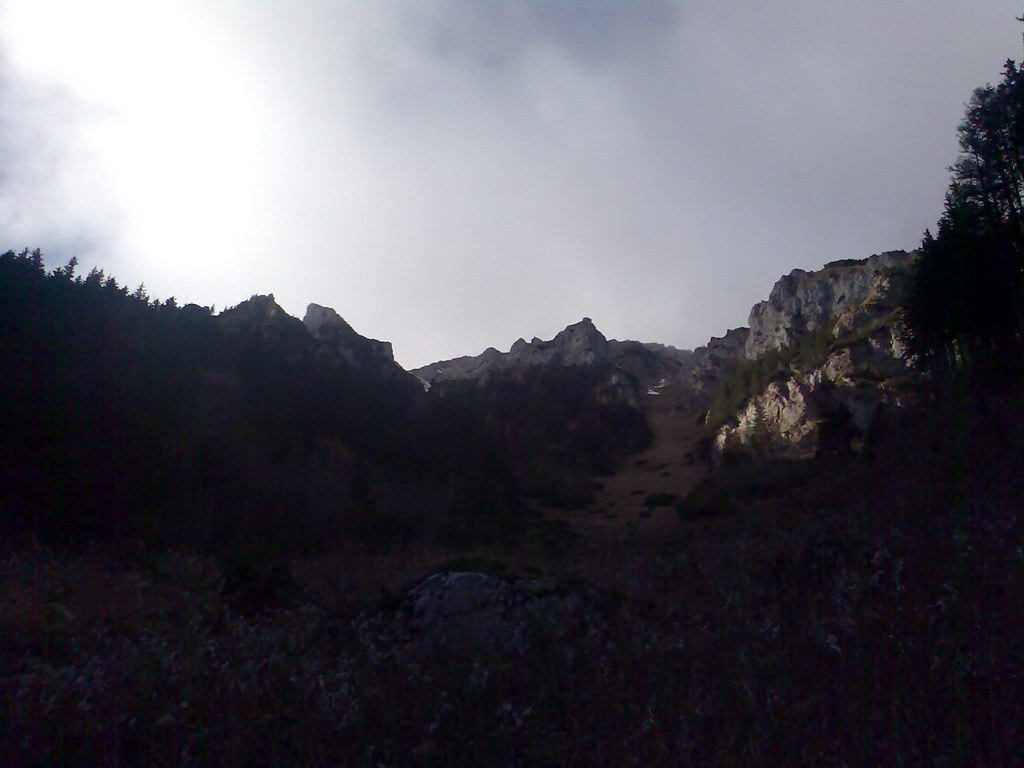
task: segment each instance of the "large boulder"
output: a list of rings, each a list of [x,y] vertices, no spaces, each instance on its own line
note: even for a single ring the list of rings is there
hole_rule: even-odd
[[[575,637],[602,632],[605,624],[587,588],[550,579],[531,578],[503,579],[474,571],[445,571],[430,576],[406,594],[397,607],[360,619],[357,630],[364,643],[377,654],[415,661],[438,657],[451,658],[477,658],[481,656],[520,656],[542,645],[570,644]]]

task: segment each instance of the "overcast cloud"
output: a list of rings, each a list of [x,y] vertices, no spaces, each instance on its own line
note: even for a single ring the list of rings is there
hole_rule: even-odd
[[[0,0],[0,248],[42,247],[52,267],[76,254],[86,269],[97,264],[131,287],[145,281],[151,295],[222,307],[268,291],[300,318],[308,301],[333,306],[364,335],[391,340],[400,362],[410,367],[495,346],[506,350],[518,336],[547,338],[586,315],[607,335],[693,347],[740,324],[783,272],[897,248],[912,249],[938,217],[956,147],[955,130],[973,87],[998,80],[1003,60],[1021,57],[1020,5],[1002,0],[655,1],[181,0]]]

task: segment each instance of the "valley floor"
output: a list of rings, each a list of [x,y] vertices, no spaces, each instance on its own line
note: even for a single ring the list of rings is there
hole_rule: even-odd
[[[801,466],[749,466],[715,478],[722,514],[697,523],[680,524],[669,506],[641,518],[645,495],[683,492],[702,470],[686,461],[691,426],[672,418],[671,393],[659,396],[653,448],[607,482],[593,513],[562,513],[555,518],[576,526],[576,538],[523,537],[467,552],[427,546],[348,551],[284,564],[233,564],[182,552],[91,548],[76,552],[7,547],[0,555],[0,758],[4,765],[665,766],[1010,766],[1024,754],[1024,396],[1014,381],[930,404],[892,427],[872,461],[836,457]],[[388,607],[415,581],[444,568],[483,570],[498,575],[555,574],[587,584],[604,596],[601,621],[574,637],[521,656],[405,660],[359,635],[359,615]],[[613,503],[632,506],[620,519],[606,516]],[[626,531],[630,522],[651,536],[603,535]]]

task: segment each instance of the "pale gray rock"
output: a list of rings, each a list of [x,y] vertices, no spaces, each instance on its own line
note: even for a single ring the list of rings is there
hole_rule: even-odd
[[[486,382],[493,371],[502,370],[508,367],[505,355],[491,346],[478,356],[467,356],[445,361],[440,361],[412,371],[419,379],[432,386],[441,382],[455,380],[476,380],[482,383]]]
[[[530,343],[520,338],[511,347],[507,354],[490,347],[480,355],[436,362],[412,371],[416,376],[432,385],[439,382],[455,380],[475,380],[485,383],[494,372],[525,366],[555,364],[568,366],[597,364],[609,360],[608,341],[594,325],[590,318],[583,318],[581,322],[568,326],[548,342],[535,338]]]
[[[579,322],[569,326],[548,341],[535,338],[528,342],[520,337],[505,354],[491,347],[476,357],[463,357],[431,364],[412,371],[424,383],[431,386],[450,381],[470,380],[485,386],[497,372],[522,370],[535,366],[607,366],[608,374],[601,384],[601,398],[638,406],[649,388],[674,375],[680,365],[693,354],[689,351],[631,341],[608,340],[595,326],[590,318],[584,318]]]
[[[891,279],[892,274],[910,267],[918,252],[891,251],[875,255],[861,261],[849,260],[828,263],[823,269],[813,272],[797,269],[780,279],[773,288],[767,301],[760,302],[752,308],[749,318],[750,332],[745,344],[744,355],[745,359],[756,359],[768,351],[781,349],[794,343],[805,333],[817,330],[830,320],[859,307],[872,295],[879,293],[879,283]]]
[[[795,343],[805,334],[828,326],[833,348],[821,364],[812,370],[792,370],[751,398],[730,423],[719,428],[714,439],[713,456],[719,464],[729,452],[753,453],[778,458],[809,458],[825,451],[861,448],[881,408],[902,406],[906,398],[905,383],[913,374],[915,362],[906,346],[901,306],[905,298],[909,268],[918,254],[894,250],[859,261],[834,262],[814,273],[796,270],[776,283],[769,299],[752,308],[750,333],[744,345],[743,356],[748,360]]]
[[[388,342],[363,337],[354,330],[334,309],[311,303],[307,308],[303,323],[309,331],[329,352],[352,367],[363,367],[372,366],[382,370],[398,367],[394,360],[392,345]]]
[[[764,391],[750,399],[732,422],[720,427],[714,438],[712,459],[720,465],[729,452],[751,453],[773,458],[806,459],[826,451],[860,449],[881,408],[902,406],[906,398],[902,383],[913,372],[913,361],[909,358],[901,335],[899,313],[889,313],[880,323],[877,318],[855,330],[855,339],[830,353],[821,366],[807,372],[794,372],[784,379],[771,382]]]
[[[355,332],[352,328],[334,309],[322,306],[311,302],[302,321],[313,335],[317,334],[323,326],[334,326],[347,334],[354,334]]]
[[[565,365],[590,365],[606,360],[608,356],[608,343],[606,338],[594,325],[590,318],[584,318],[581,322],[569,326],[553,338],[552,345],[555,349],[554,354]]]
[[[792,370],[751,398],[731,422],[719,428],[714,440],[713,457],[720,463],[728,452],[745,452],[780,458],[808,458],[829,450],[859,449],[882,407],[899,407],[905,399],[903,384],[915,369],[906,345],[901,306],[905,298],[909,268],[918,254],[894,250],[862,260],[833,262],[816,272],[796,270],[777,282],[768,301],[755,305],[750,314],[751,330],[744,344],[743,357],[752,361],[768,351],[789,347],[805,335],[828,326],[833,348],[821,364],[812,370]]]

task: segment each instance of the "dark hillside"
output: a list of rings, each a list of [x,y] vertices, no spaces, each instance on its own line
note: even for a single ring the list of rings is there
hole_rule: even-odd
[[[611,474],[625,457],[648,446],[652,435],[643,412],[627,402],[619,390],[607,385],[612,369],[609,364],[564,365],[548,363],[494,372],[485,384],[471,379],[437,382],[433,388],[446,406],[466,418],[483,425],[492,438],[507,449],[514,474],[524,495],[548,508],[575,508],[590,502],[593,477]]]
[[[1022,376],[1005,371],[976,373],[937,390],[931,401],[887,424],[888,436],[873,459],[830,455],[793,466],[751,464],[719,474],[705,517],[652,538],[594,537],[553,555],[511,544],[464,552],[456,564],[450,550],[398,546],[387,556],[350,549],[293,563],[291,583],[271,610],[254,611],[224,589],[224,570],[216,561],[169,550],[139,558],[117,551],[6,550],[0,560],[0,702],[10,727],[0,739],[4,764],[213,765],[686,765],[738,766],[1015,765],[1021,751],[1024,597]],[[449,656],[407,661],[365,636],[362,610],[389,610],[395,594],[445,568],[556,575],[604,595],[599,622],[581,625],[569,644],[542,645],[527,656]]]
[[[242,538],[285,550],[326,546],[358,530],[386,535],[456,526],[484,511],[496,521],[515,504],[503,454],[472,421],[445,422],[413,377],[356,368],[326,354],[301,322],[283,313],[270,297],[257,297],[215,317],[208,308],[149,300],[142,288],[132,293],[96,270],[84,278],[74,275],[74,265],[46,273],[39,252],[0,255],[0,343],[4,351],[0,376],[0,450],[5,468],[0,489],[4,528],[11,535],[33,535],[64,542],[111,535],[204,548]]]

